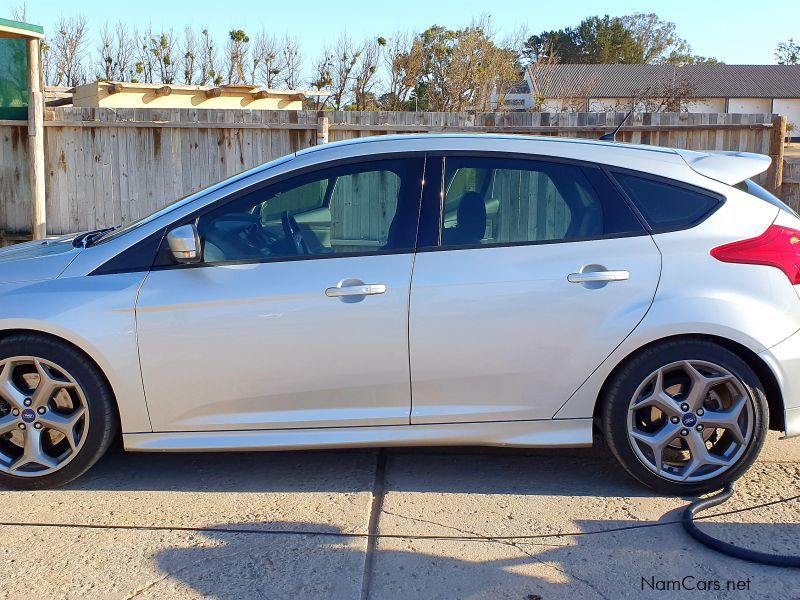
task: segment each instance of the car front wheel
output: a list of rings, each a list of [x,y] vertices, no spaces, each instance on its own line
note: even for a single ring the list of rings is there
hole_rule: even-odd
[[[767,430],[768,408],[762,384],[749,366],[737,354],[706,340],[675,340],[650,347],[628,361],[611,380],[604,399],[603,428],[606,441],[614,454],[627,471],[644,484],[662,493],[676,495],[692,495],[717,490],[740,477],[754,461],[763,445]]]
[[[113,399],[107,383],[88,358],[68,345],[49,338],[35,335],[14,335],[0,340],[0,483],[12,488],[31,489],[54,487],[67,483],[85,472],[106,451],[116,432],[117,420]]]

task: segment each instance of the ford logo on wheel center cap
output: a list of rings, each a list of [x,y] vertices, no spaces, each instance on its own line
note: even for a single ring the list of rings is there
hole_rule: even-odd
[[[683,416],[682,420],[683,424],[687,427],[691,427],[695,425],[697,421],[697,417],[693,414],[692,413],[688,413]]]
[[[21,416],[23,421],[27,423],[31,423],[36,420],[36,415],[35,411],[29,408],[27,408],[22,411]]]

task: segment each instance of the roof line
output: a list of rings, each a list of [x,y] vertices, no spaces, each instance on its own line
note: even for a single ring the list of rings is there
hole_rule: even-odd
[[[585,145],[596,145],[626,150],[652,152],[664,154],[678,154],[674,148],[603,141],[591,139],[511,134],[477,133],[408,133],[406,134],[379,135],[343,140],[309,147],[295,153],[295,155],[301,155],[326,149],[367,143],[386,142],[416,139],[427,140],[447,138],[454,139],[495,139]]]
[[[3,18],[0,18],[0,33],[7,33],[16,34],[20,37],[44,38],[44,30],[42,26]]]

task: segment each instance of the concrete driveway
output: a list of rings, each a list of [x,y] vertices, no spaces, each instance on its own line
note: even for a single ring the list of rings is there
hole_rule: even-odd
[[[78,482],[58,491],[20,492],[0,491],[0,521],[41,525],[0,525],[0,597],[7,598],[444,598],[541,598],[800,597],[798,571],[755,565],[718,555],[694,542],[674,523],[686,501],[658,496],[632,482],[603,448],[566,451],[515,451],[476,449],[439,449],[251,454],[159,455],[111,453]],[[776,552],[797,553],[800,536],[800,500],[704,521],[703,528],[736,543]],[[738,485],[736,497],[719,511],[745,507],[800,493],[800,440],[780,441],[772,434],[762,459]],[[420,539],[426,536],[456,537],[532,535],[545,534],[553,536],[522,540]],[[604,533],[599,530],[654,523],[663,525]],[[341,536],[371,531],[390,536],[377,538]]]

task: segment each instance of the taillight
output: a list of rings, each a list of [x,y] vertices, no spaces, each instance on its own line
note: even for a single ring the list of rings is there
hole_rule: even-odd
[[[715,248],[710,251],[711,256],[723,262],[772,266],[782,270],[794,285],[800,284],[800,231],[777,225],[771,225],[766,231],[757,237],[730,243]]]

